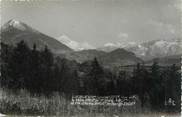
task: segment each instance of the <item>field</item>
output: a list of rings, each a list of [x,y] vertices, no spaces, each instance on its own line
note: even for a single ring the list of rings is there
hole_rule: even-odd
[[[120,107],[116,106],[96,106],[98,105],[93,106],[89,105],[90,106],[82,105],[70,105],[71,101],[67,100],[66,101],[67,97],[62,94],[55,93],[51,96],[49,97],[43,96],[45,95],[37,96],[35,95],[33,96],[25,90],[21,90],[17,92],[16,93],[9,90],[5,90],[1,89],[0,92],[0,113],[2,113],[9,116],[16,116],[14,115],[21,116],[50,116],[71,117],[180,117],[180,115],[169,114],[152,112],[148,109],[142,109],[139,105],[139,101],[136,105],[132,106],[124,106]]]

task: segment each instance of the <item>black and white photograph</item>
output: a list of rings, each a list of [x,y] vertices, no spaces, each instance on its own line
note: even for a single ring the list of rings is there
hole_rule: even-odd
[[[26,116],[33,117],[181,117],[181,97],[182,49],[182,18],[182,0],[0,0],[0,99],[0,117],[22,117]]]

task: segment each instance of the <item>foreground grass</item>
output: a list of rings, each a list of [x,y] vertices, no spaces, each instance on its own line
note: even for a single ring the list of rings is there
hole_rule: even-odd
[[[143,110],[141,109],[140,104],[137,104],[133,106],[126,106],[121,107],[113,106],[87,106],[75,105],[71,105],[69,100],[63,95],[61,95],[57,93],[53,93],[51,97],[47,97],[43,95],[39,96],[34,95],[34,96],[30,95],[30,93],[25,90],[21,90],[15,93],[9,90],[4,90],[0,89],[0,112],[9,116],[16,116],[14,115],[21,116],[27,115],[32,116],[50,116],[71,117],[164,117],[180,117],[180,115],[171,114],[159,113],[154,113],[147,109]]]

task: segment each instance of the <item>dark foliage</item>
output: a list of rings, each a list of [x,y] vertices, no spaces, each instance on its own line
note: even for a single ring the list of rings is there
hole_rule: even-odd
[[[48,95],[55,91],[65,94],[69,96],[78,94],[83,95],[121,95],[123,96],[138,95],[141,102],[141,107],[144,107],[146,103],[150,103],[152,109],[157,110],[161,109],[162,110],[166,108],[171,110],[171,103],[168,103],[168,99],[172,99],[175,103],[175,107],[173,111],[180,111],[180,97],[181,93],[180,86],[180,72],[179,74],[178,69],[174,64],[170,67],[161,67],[155,62],[149,69],[143,65],[139,64],[133,68],[133,73],[128,73],[128,71],[120,70],[112,72],[110,70],[106,69],[101,66],[96,58],[92,61],[86,62],[79,64],[74,61],[70,61],[63,58],[55,57],[46,45],[44,50],[37,50],[35,43],[31,50],[24,41],[22,41],[18,43],[16,47],[12,47],[1,42],[1,73],[0,82],[1,86],[7,88],[15,90],[25,88],[33,94],[40,94],[42,93]]]

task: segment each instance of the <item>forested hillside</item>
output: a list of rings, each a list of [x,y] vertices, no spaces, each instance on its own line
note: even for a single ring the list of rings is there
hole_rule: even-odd
[[[95,95],[99,96],[110,95],[121,95],[123,96],[138,95],[141,102],[141,107],[144,107],[146,103],[150,103],[151,109],[156,110],[162,110],[166,108],[165,102],[170,98],[174,100],[176,104],[172,111],[180,111],[180,75],[179,68],[174,64],[170,66],[166,67],[160,67],[156,61],[153,65],[147,67],[144,65],[139,63],[130,69],[133,69],[133,72],[128,73],[128,71],[124,69],[120,69],[116,71],[112,71],[103,67],[98,61],[97,58],[95,58],[89,62],[82,63],[78,63],[75,61],[71,61],[64,58],[57,57],[56,58],[46,45],[44,50],[38,50],[35,44],[33,46],[31,50],[24,41],[20,41],[16,46],[12,46],[2,43],[1,44],[1,73],[0,82],[2,87],[10,89],[15,91],[21,89],[26,89],[32,94],[43,94],[47,96],[51,95],[54,92],[59,92],[60,94],[64,94],[69,97],[72,95]]]

